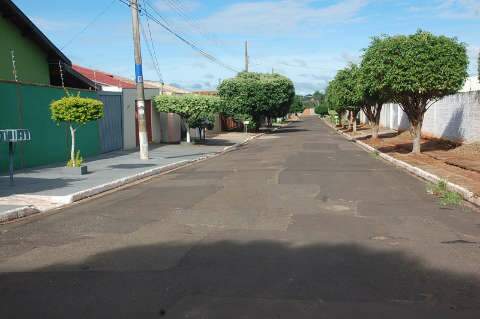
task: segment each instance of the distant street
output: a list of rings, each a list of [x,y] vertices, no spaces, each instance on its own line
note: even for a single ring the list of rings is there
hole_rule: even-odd
[[[66,209],[36,216],[23,221],[0,226],[0,318],[226,318],[326,318],[330,319],[357,318],[407,319],[418,318],[480,318],[480,213],[467,208],[443,209],[432,195],[427,194],[424,182],[384,162],[341,137],[315,117],[306,117],[301,121],[251,142],[237,150],[98,198],[82,202]]]

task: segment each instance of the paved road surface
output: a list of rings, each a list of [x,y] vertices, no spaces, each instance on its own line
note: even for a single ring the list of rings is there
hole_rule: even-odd
[[[132,187],[55,213],[0,227],[0,318],[330,318],[480,318],[480,214],[466,208],[440,209],[436,200],[426,193],[424,183],[368,154],[342,138],[315,118],[306,118],[301,122],[264,137],[238,150]]]

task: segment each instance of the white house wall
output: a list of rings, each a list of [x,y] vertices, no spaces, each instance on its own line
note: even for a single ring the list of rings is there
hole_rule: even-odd
[[[178,115],[162,113],[157,112],[154,107],[153,98],[161,93],[159,88],[151,89],[149,88],[144,90],[145,94],[145,100],[152,100],[151,124],[152,130],[152,139],[154,143],[176,143],[180,142],[180,118]],[[124,149],[127,150],[136,148],[135,112],[135,103],[137,94],[136,89],[123,89],[124,130]]]

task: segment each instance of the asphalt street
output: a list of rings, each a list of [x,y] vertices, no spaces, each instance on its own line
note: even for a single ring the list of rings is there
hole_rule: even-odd
[[[441,208],[437,199],[427,193],[424,182],[384,162],[341,137],[315,117],[306,117],[301,121],[251,142],[237,150],[70,207],[0,227],[0,318],[335,318],[480,318],[480,212],[467,207]]]

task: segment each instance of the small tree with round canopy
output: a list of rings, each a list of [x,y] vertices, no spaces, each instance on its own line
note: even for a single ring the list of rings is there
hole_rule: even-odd
[[[350,112],[349,125],[349,130],[353,126],[354,134],[356,131],[356,118],[361,109],[362,103],[363,103],[362,96],[359,84],[359,77],[358,66],[354,64],[351,64],[347,67],[337,72],[335,78],[331,81],[327,90],[327,99],[332,109],[342,112],[348,111]]]
[[[77,129],[89,122],[97,120],[103,117],[104,113],[104,104],[98,100],[90,98],[82,98],[79,93],[77,96],[68,95],[58,100],[54,101],[50,104],[51,117],[54,121],[68,124],[71,136],[71,146],[70,159],[68,166],[76,167],[80,165],[76,156],[75,155],[75,149],[76,143],[75,134]]]
[[[186,94],[184,95],[160,95],[155,97],[154,100],[155,107],[159,112],[172,113],[178,114],[185,119],[187,127],[187,142],[191,143],[189,128],[199,128],[207,122],[213,122],[215,113],[219,111],[220,107],[220,98],[216,96],[210,96],[190,94]]]
[[[412,153],[421,153],[421,132],[425,112],[433,105],[444,96],[455,93],[461,88],[467,76],[468,59],[465,45],[456,39],[443,36],[437,36],[425,31],[419,30],[414,34],[406,36],[402,35],[389,37],[385,36],[373,39],[372,43],[365,53],[364,60],[368,60],[371,76],[377,79],[375,83],[375,92],[381,92],[398,104],[406,114],[412,126],[413,140]]]

